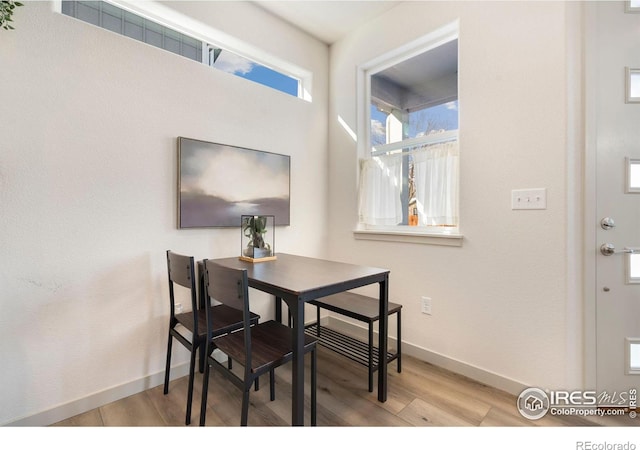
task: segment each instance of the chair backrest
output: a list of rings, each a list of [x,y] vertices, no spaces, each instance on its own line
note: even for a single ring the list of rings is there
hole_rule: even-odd
[[[171,321],[175,322],[175,298],[174,283],[186,288],[190,291],[192,312],[194,324],[194,335],[198,335],[198,328],[197,311],[198,307],[194,260],[193,256],[187,256],[175,253],[169,250],[166,251],[169,288],[170,307]]]
[[[251,369],[251,319],[249,306],[248,283],[247,269],[236,269],[223,266],[211,260],[203,260],[204,272],[204,291],[203,296],[209,304],[212,298],[229,307],[242,311],[243,315],[243,328],[246,360],[242,363],[247,371]],[[216,313],[207,308],[206,318],[208,330],[212,330],[212,319],[211,315]],[[209,336],[207,342],[211,341]]]

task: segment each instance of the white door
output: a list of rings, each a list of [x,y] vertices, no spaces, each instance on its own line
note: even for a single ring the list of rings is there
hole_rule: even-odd
[[[629,102],[626,93],[626,68],[640,68],[640,13],[628,12],[624,2],[600,1],[589,5],[586,33],[587,39],[587,65],[594,77],[587,84],[587,99],[592,98],[591,123],[587,119],[587,135],[592,137],[595,147],[595,170],[596,222],[587,226],[596,226],[595,241],[589,252],[595,252],[596,380],[596,387],[599,392],[619,393],[640,387],[640,181],[632,181],[638,184],[636,193],[629,189],[628,160],[639,159],[633,170],[640,167],[640,103]],[[635,248],[639,254],[628,253]]]

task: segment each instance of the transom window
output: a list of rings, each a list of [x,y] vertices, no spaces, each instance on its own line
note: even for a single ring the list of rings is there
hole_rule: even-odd
[[[221,48],[206,44],[208,55],[207,62],[210,66],[235,75],[273,88],[294,96],[300,96],[300,80],[275,70],[232,52],[225,50]]]
[[[365,149],[360,169],[360,193],[359,215],[360,227],[366,229],[402,229],[434,233],[446,233],[457,232],[459,225],[458,198],[459,171],[458,122],[459,107],[458,90],[458,41],[456,29],[441,30],[364,68],[366,115]]]
[[[104,1],[69,1],[63,0],[61,13],[174,53],[246,79],[253,81],[296,97],[304,97],[300,79],[225,49],[221,46],[208,43],[185,34],[123,9]]]

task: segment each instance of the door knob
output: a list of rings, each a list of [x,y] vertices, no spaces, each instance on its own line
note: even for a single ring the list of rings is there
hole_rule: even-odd
[[[608,256],[618,253],[628,253],[632,254],[636,252],[633,249],[625,248],[623,250],[617,251],[616,252],[615,247],[613,244],[609,243],[605,243],[600,246],[600,251],[603,255]]]
[[[606,217],[602,219],[600,223],[602,228],[606,230],[609,230],[615,227],[615,223],[613,219],[609,217]]]

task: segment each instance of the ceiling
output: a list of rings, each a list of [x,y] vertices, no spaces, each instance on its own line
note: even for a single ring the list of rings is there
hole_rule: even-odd
[[[398,109],[410,112],[415,111],[457,99],[458,95],[458,40],[454,39],[412,57],[401,61],[372,75],[371,79],[372,101],[374,97],[379,108],[383,108],[385,104],[393,109]]]
[[[458,40],[454,39],[408,59],[402,61],[386,69],[375,74],[375,76],[381,77],[404,89],[411,90],[419,89],[425,84],[445,77],[456,76],[458,71]]]
[[[299,28],[329,45],[339,40],[352,30],[397,5],[401,1],[378,0],[374,1],[354,0],[327,0],[323,1],[307,0],[262,0],[254,2],[266,10]]]

